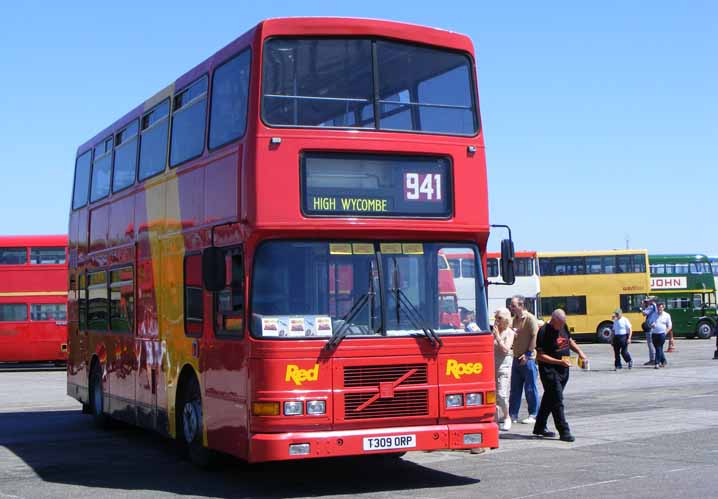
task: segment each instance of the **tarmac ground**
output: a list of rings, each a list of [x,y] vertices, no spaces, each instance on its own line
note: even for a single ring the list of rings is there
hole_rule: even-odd
[[[636,342],[630,347],[637,367],[613,371],[613,353],[609,345],[582,344],[590,359],[591,371],[573,370],[565,393],[567,417],[577,441],[570,444],[553,439],[537,439],[531,435],[532,425],[515,424],[509,432],[501,432],[500,448],[476,455],[465,452],[410,452],[396,464],[388,465],[359,458],[248,465],[228,458],[215,472],[200,471],[178,457],[171,442],[150,432],[125,426],[106,431],[96,430],[77,402],[65,395],[65,372],[46,370],[0,370],[0,499],[47,497],[169,497],[179,495],[199,497],[290,497],[441,498],[477,497],[524,498],[553,497],[650,498],[667,497],[717,497],[718,427],[718,361],[712,360],[716,340],[677,340],[676,352],[668,354],[669,367],[658,370],[641,365],[648,358],[645,342]]]

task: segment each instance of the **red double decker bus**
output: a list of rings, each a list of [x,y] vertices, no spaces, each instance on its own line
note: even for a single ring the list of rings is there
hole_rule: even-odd
[[[31,236],[0,236],[0,362],[64,362],[67,358],[67,322],[66,318],[67,298],[67,235],[35,235]]]
[[[478,268],[474,289],[478,325],[488,332],[484,262],[489,233],[486,174],[472,43],[467,37],[442,30],[385,21],[327,18],[294,18],[263,21],[78,148],[70,222],[70,357],[68,367],[68,393],[82,402],[100,425],[110,416],[151,428],[177,439],[195,463],[207,465],[213,451],[222,451],[252,462],[361,454],[398,454],[410,450],[498,447],[491,334],[466,332],[461,325],[442,323],[441,253],[449,250],[472,254]]]

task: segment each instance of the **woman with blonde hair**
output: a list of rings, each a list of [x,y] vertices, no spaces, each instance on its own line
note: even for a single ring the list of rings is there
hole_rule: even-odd
[[[513,358],[513,353],[512,348],[515,336],[514,330],[510,327],[511,321],[511,312],[506,308],[500,308],[495,312],[493,329],[496,388],[497,419],[501,422],[500,427],[501,430],[509,430],[511,427],[511,418],[509,414],[509,397],[510,381]]]

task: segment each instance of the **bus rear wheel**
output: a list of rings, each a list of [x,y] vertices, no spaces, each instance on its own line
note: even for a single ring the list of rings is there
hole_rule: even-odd
[[[711,323],[707,321],[700,321],[696,328],[696,336],[701,339],[708,339],[712,336],[713,327]]]
[[[596,331],[596,338],[599,343],[610,343],[613,337],[613,322],[606,321],[599,325]]]
[[[187,456],[192,463],[203,469],[210,469],[214,463],[214,453],[203,445],[203,415],[201,395],[199,384],[195,376],[190,376],[186,381],[182,390],[178,406],[178,414],[177,439],[182,454]]]
[[[94,424],[99,428],[106,429],[109,425],[109,418],[104,412],[104,393],[102,381],[102,371],[98,362],[95,362],[91,370],[90,381],[90,394],[89,412],[92,416]]]

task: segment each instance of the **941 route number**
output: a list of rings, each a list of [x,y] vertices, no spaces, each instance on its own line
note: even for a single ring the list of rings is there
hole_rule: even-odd
[[[365,437],[363,440],[363,450],[366,451],[390,449],[394,449],[411,448],[416,447],[416,437],[413,433],[409,435],[401,435],[382,437]]]

